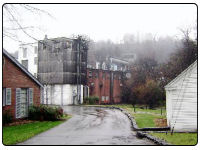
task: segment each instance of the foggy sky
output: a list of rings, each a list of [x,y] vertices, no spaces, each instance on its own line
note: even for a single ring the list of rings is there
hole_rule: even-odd
[[[156,5],[150,4],[151,5],[143,4],[131,4],[117,5],[119,4],[111,5],[87,5],[57,4],[44,4],[42,5],[32,5],[34,6],[47,11],[55,18],[52,18],[46,15],[41,15],[28,13],[23,10],[18,10],[20,15],[19,16],[21,22],[23,26],[33,26],[37,28],[31,30],[27,30],[27,32],[39,40],[43,39],[45,34],[47,34],[49,38],[62,37],[69,37],[73,34],[84,34],[88,36],[95,41],[104,40],[111,40],[119,43],[122,39],[124,34],[128,33],[137,35],[141,40],[147,32],[157,36],[176,36],[180,34],[178,28],[186,28],[195,26],[196,18],[196,6],[192,4],[188,5],[180,4],[165,4],[161,5],[155,4]],[[4,38],[4,47],[10,52],[17,50],[19,43],[9,40],[11,39]],[[27,42],[35,42],[33,39],[29,38],[20,31],[15,31],[20,40]],[[7,22],[4,22],[6,26]]]

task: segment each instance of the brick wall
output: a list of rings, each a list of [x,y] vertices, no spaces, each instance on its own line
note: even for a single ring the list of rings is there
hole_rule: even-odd
[[[89,87],[89,92],[90,96],[98,96],[99,98],[99,104],[104,104],[102,103],[108,104],[106,103],[111,103],[111,92],[110,87],[111,81],[110,77],[112,72],[114,74],[113,85],[112,95],[113,99],[113,103],[120,103],[121,101],[120,97],[121,89],[121,82],[120,75],[121,77],[121,72],[115,71],[111,72],[107,70],[95,69],[87,69],[87,84]],[[102,96],[108,96],[108,100],[106,100],[102,101]],[[90,76],[91,75],[93,76]]]
[[[2,107],[4,108],[2,109],[5,110],[9,109],[11,112],[14,118],[15,118],[15,107],[16,101],[15,103],[16,97],[16,88],[33,88],[34,91],[33,100],[34,105],[39,105],[40,103],[40,86],[37,84],[18,67],[6,57],[4,56],[3,55],[4,60],[3,67],[3,88],[11,88],[11,105]]]

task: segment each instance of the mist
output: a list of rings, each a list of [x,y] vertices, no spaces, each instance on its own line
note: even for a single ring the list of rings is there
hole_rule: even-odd
[[[157,36],[150,33],[146,33],[143,37],[139,37],[137,33],[137,35],[131,34],[125,34],[121,39],[119,43],[116,43],[110,40],[104,41],[96,41],[98,42],[91,41],[90,43],[90,47],[88,53],[88,63],[91,64],[95,62],[96,61],[102,62],[106,60],[106,58],[111,56],[114,57],[125,60],[131,60],[130,58],[132,57],[132,61],[130,63],[136,62],[138,60],[142,58],[148,58],[153,59],[158,63],[164,63],[168,61],[170,57],[170,55],[178,50],[182,45],[181,39],[175,38],[177,37],[167,36],[163,36],[157,37]]]

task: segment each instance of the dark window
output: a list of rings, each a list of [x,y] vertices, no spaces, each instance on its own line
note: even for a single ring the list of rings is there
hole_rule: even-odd
[[[34,75],[37,79],[37,73],[34,73]]]
[[[22,60],[22,64],[28,71],[28,60]]]
[[[46,45],[47,44],[43,43],[43,49],[46,49]]]

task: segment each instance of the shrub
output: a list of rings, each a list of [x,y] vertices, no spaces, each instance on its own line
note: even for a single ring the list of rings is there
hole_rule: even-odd
[[[2,117],[3,123],[2,121],[3,125],[4,125],[12,122],[13,120],[13,118],[9,110],[5,110],[7,111],[3,111],[3,117],[2,115],[3,119]]]
[[[88,96],[90,97],[86,97],[84,100],[84,104],[92,104],[90,105],[98,103],[99,99],[99,97],[95,96]]]
[[[153,80],[147,80],[145,84],[140,85],[135,88],[134,87],[133,95],[135,95],[135,96],[138,100],[138,104],[143,105],[148,105],[150,109],[151,109],[161,104],[160,100],[162,99],[162,89],[160,88],[158,83],[157,83]]]
[[[54,121],[60,119],[63,115],[63,109],[60,107],[53,107],[42,105],[38,106],[31,106],[29,110],[29,119],[34,120],[43,120]]]
[[[83,101],[84,104],[89,104],[89,97],[85,97]]]

